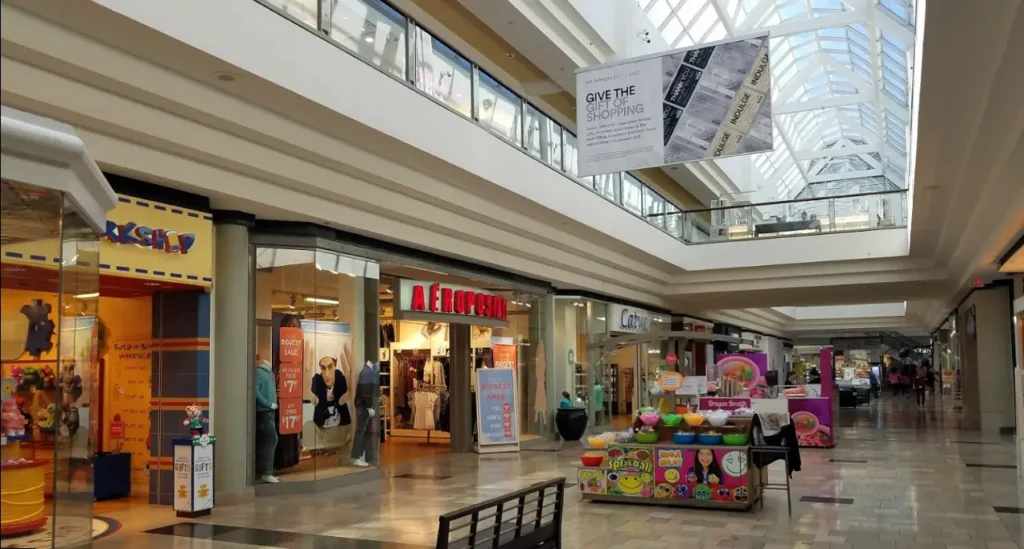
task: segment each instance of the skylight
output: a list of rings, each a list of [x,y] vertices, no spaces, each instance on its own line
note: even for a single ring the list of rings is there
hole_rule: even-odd
[[[773,188],[774,199],[794,198],[810,185],[851,178],[870,179],[885,187],[907,188],[913,70],[917,0],[640,0],[640,5],[672,49],[767,31],[771,34],[771,52],[775,151],[753,155],[750,160]]]

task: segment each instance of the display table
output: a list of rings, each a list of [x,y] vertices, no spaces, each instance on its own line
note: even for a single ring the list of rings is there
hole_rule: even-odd
[[[42,528],[47,522],[48,518],[44,515],[45,505],[44,487],[46,483],[46,473],[49,460],[36,459],[28,460],[20,459],[20,440],[7,439],[3,447],[3,461],[0,465],[0,535],[5,536],[23,533]]]
[[[750,446],[702,445],[681,445],[665,443],[645,444],[631,443],[609,447],[601,464],[593,467],[584,466],[578,469],[579,487],[584,500],[695,507],[715,509],[748,510],[760,497],[760,480],[758,470],[750,467]]]

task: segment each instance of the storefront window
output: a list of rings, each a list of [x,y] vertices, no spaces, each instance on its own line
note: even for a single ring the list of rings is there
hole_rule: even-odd
[[[98,235],[82,216],[73,201],[58,192],[6,181],[2,182],[2,287],[3,429],[6,441],[2,448],[2,512],[5,530],[35,531],[30,546],[73,547],[91,542],[93,483],[91,463],[98,427],[90,406],[97,360],[99,276]]]
[[[522,100],[513,92],[482,71],[479,71],[477,98],[477,115],[480,123],[498,136],[517,146],[521,144]]]
[[[375,349],[366,349],[367,330],[376,335],[377,325],[367,325],[367,311],[377,311],[378,264],[322,250],[257,247],[255,295],[257,325],[256,330],[255,398],[256,468],[257,481],[317,480],[335,477],[379,466],[380,380]]]
[[[412,30],[411,63],[413,70],[413,83],[421,90],[467,117],[472,117],[472,67],[469,61],[421,28],[417,26]]]
[[[404,16],[389,6],[378,0],[335,0],[331,14],[330,38],[363,59],[396,77],[404,80],[406,76],[406,20]]]

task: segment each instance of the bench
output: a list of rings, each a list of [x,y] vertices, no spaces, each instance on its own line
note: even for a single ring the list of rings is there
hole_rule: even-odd
[[[565,481],[564,477],[543,482],[439,516],[439,525],[436,548],[441,549],[560,549],[561,542]]]

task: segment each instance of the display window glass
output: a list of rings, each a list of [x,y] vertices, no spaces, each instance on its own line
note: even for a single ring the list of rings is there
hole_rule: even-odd
[[[293,18],[297,21],[310,29],[314,29],[318,28],[317,19],[318,19],[317,0],[266,0],[266,2]]]
[[[321,250],[257,247],[256,252],[255,297],[257,323],[254,374],[255,469],[257,481],[306,481],[327,479],[379,466],[380,380],[376,351],[367,352],[367,336],[375,337],[376,321],[369,323],[368,318],[376,318],[378,265],[374,262]]]
[[[90,413],[98,347],[97,331],[99,284],[98,233],[89,226],[72,201],[59,192],[3,181],[1,198],[3,259],[0,298],[2,306],[2,499],[3,535],[29,532],[31,546],[71,547],[89,543],[92,532],[93,473],[89,462],[95,448],[96,424]],[[47,258],[30,263],[17,259]]]
[[[477,115],[481,124],[502,138],[517,146],[521,143],[522,117],[522,101],[520,97],[483,71],[479,71],[477,94]]]

